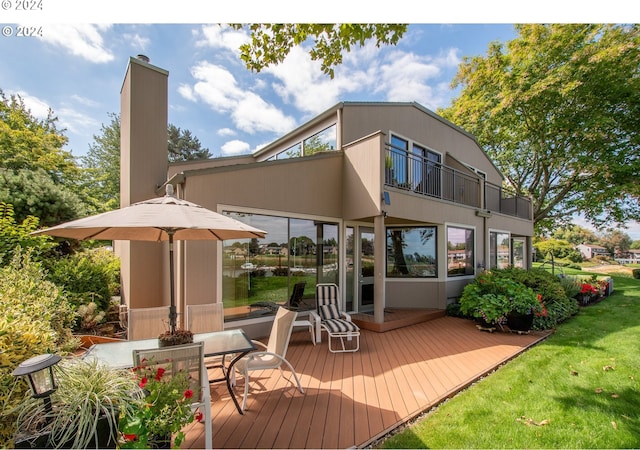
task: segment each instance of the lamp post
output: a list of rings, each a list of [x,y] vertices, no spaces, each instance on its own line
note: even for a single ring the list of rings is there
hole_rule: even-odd
[[[52,409],[50,396],[57,388],[53,372],[53,366],[57,364],[61,359],[60,355],[48,354],[43,354],[31,358],[21,363],[12,373],[13,376],[27,376],[32,393],[32,398],[42,398],[45,404],[45,408],[49,413]]]

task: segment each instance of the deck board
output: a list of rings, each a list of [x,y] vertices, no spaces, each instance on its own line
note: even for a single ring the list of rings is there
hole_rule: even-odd
[[[442,317],[433,320],[381,333],[364,329],[361,335],[360,351],[353,353],[335,354],[328,351],[325,334],[322,342],[314,346],[310,341],[308,330],[295,331],[292,335],[287,357],[300,377],[305,393],[300,393],[288,369],[284,369],[285,377],[280,377],[278,370],[252,372],[247,410],[244,415],[238,414],[223,383],[211,384],[214,448],[346,448],[367,446],[386,433],[457,392],[549,334],[540,332],[523,335],[501,332],[488,333],[477,330],[472,322],[452,317]],[[184,429],[187,436],[181,448],[202,448],[204,444],[204,426],[195,422]],[[244,382],[239,376],[235,392],[241,402]]]

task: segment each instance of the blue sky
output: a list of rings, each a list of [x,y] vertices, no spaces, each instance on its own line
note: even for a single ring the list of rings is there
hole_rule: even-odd
[[[69,140],[68,148],[75,155],[84,155],[103,123],[109,124],[108,112],[119,112],[119,93],[129,58],[141,53],[147,55],[153,64],[169,71],[169,123],[191,130],[214,155],[223,156],[251,152],[270,142],[340,101],[416,101],[431,109],[448,105],[453,94],[449,85],[463,56],[484,54],[490,41],[506,41],[515,37],[514,26],[507,24],[444,25],[438,24],[410,25],[407,33],[397,46],[377,49],[372,44],[347,54],[334,79],[329,79],[302,49],[295,49],[283,64],[256,74],[247,70],[238,55],[238,46],[248,38],[247,33],[219,25],[181,24],[159,24],[67,25],[51,24],[43,27],[43,38],[12,38],[0,40],[0,55],[12,64],[0,71],[0,88],[7,94],[20,94],[35,115],[43,115],[52,107]]]
[[[95,0],[90,11],[83,11],[87,3],[77,0],[42,0],[42,9],[16,11],[17,0],[3,0],[0,18],[4,14],[3,34],[0,38],[0,88],[6,95],[19,94],[35,116],[43,117],[51,107],[69,140],[67,147],[76,157],[84,155],[103,125],[110,122],[109,113],[120,113],[119,94],[129,58],[141,54],[148,56],[152,64],[169,71],[169,122],[183,129],[189,129],[215,157],[251,153],[340,101],[415,101],[433,110],[449,105],[455,93],[449,86],[463,57],[485,54],[489,43],[495,41],[506,42],[516,36],[512,23],[551,21],[617,22],[640,16],[640,1],[621,8],[624,1],[612,0],[604,12],[601,3],[589,0],[578,2],[567,0],[560,9],[557,1],[539,0],[535,10],[518,11],[511,1],[488,0],[480,4],[470,0],[457,1],[454,8],[427,6],[416,10],[418,3],[401,0],[392,3],[368,1],[368,9],[355,7],[356,1],[345,11],[342,2],[331,0],[322,3],[322,11],[312,10],[302,2],[245,0],[236,7],[203,0],[182,0],[178,2],[139,0]],[[369,45],[346,54],[333,80],[329,79],[302,49],[295,49],[283,64],[256,74],[247,70],[239,58],[237,47],[248,39],[247,31],[236,31],[217,23],[275,22],[410,22],[409,30],[397,46],[381,48]],[[40,36],[18,37],[18,32],[32,26]],[[200,24],[203,19],[215,24]]]

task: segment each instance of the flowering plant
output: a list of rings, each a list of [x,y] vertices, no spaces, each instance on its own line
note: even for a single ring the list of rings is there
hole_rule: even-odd
[[[581,287],[581,292],[579,292],[583,295],[587,295],[591,296],[592,295],[596,295],[599,293],[597,288],[592,285],[588,283],[583,283]]]
[[[131,413],[127,414],[120,419],[119,428],[124,441],[120,448],[148,448],[153,441],[170,439],[175,434],[171,447],[178,449],[185,436],[181,430],[183,426],[193,421],[201,419],[201,413],[193,414],[191,407],[193,390],[189,388],[189,375],[182,371],[169,376],[163,367],[147,365],[143,359],[143,364],[133,369],[138,381],[140,392],[134,396],[134,402],[136,406]]]

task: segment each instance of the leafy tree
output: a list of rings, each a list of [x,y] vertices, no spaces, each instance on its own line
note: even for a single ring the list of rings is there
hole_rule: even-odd
[[[91,185],[93,194],[104,211],[116,209],[120,206],[120,119],[118,114],[109,113],[110,121],[109,125],[101,124],[101,134],[93,135],[93,143],[89,145],[89,150],[82,160],[88,179],[87,184]]]
[[[202,148],[201,144],[198,138],[192,135],[189,130],[182,130],[174,125],[169,123],[168,130],[168,143],[169,161],[171,162],[197,160],[200,159],[207,159],[212,156],[208,148]]]
[[[396,45],[407,30],[407,24],[250,24],[249,28],[251,33],[251,42],[240,46],[241,58],[251,71],[259,72],[266,67],[283,62],[293,47],[300,45],[309,40],[314,40],[313,48],[309,52],[311,59],[320,61],[323,72],[334,78],[334,67],[342,64],[342,53],[350,51],[353,46],[364,46],[367,41],[374,39],[377,47],[384,45]],[[244,25],[235,24],[237,30]]]
[[[65,184],[55,182],[47,172],[41,168],[13,170],[0,168],[0,202],[12,203],[16,221],[26,220],[30,215],[39,218],[39,223],[43,226],[51,226],[86,215],[89,210],[86,201]],[[70,183],[71,187],[78,187]]]
[[[600,241],[601,245],[605,247],[609,253],[613,255],[626,252],[631,248],[632,240],[629,235],[619,230],[614,230],[602,237]]]
[[[32,170],[42,169],[57,183],[76,181],[80,172],[71,153],[61,148],[69,141],[56,126],[57,118],[50,109],[47,117],[41,120],[34,117],[19,95],[11,95],[8,99],[0,89],[0,167],[15,170],[27,169]]]
[[[100,134],[93,136],[93,142],[89,147],[87,155],[82,158],[83,166],[86,170],[87,177],[86,184],[92,188],[90,190],[96,198],[101,210],[106,211],[116,209],[120,206],[120,142],[121,138],[120,117],[117,113],[109,113],[110,121],[108,125],[102,124]],[[168,128],[168,162],[195,160],[212,157],[209,150],[202,147],[198,138],[192,135],[189,130],[183,130],[169,123]]]
[[[544,259],[549,254],[553,255],[556,258],[564,258],[568,256],[575,251],[574,246],[565,240],[555,239],[546,239],[534,243],[534,247],[535,247],[539,256]]]
[[[504,174],[507,183],[520,194],[533,196],[534,223],[538,230],[552,229],[554,225],[568,222],[574,213],[581,212],[596,226],[606,222],[619,224],[640,217],[638,177],[640,173],[639,143],[640,113],[640,25],[571,24],[567,25],[516,25],[519,36],[506,44],[492,43],[485,56],[465,58],[452,85],[463,89],[450,108],[440,111],[443,116],[472,133]]]
[[[593,231],[575,224],[571,224],[567,226],[556,230],[552,233],[551,237],[560,240],[565,240],[574,245],[578,245],[582,243],[595,243],[599,241],[599,237]]]

